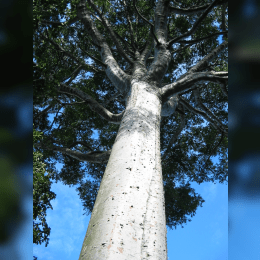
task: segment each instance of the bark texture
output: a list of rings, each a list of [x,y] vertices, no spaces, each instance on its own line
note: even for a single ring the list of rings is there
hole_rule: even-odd
[[[131,84],[131,90],[128,97],[126,110],[123,117],[100,187],[94,207],[79,259],[151,259],[157,260],[162,259],[167,259],[166,238],[166,223],[160,149],[160,135],[161,101],[158,89],[153,86],[141,81],[133,80]]]

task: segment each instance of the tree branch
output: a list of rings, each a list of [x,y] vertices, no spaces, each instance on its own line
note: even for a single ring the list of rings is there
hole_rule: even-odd
[[[154,28],[154,25],[150,22],[143,16],[141,14],[137,8],[136,5],[136,0],[133,0],[133,4],[136,11],[138,15],[139,16],[147,23],[153,28]]]
[[[214,49],[208,54],[200,61],[188,71],[185,75],[190,73],[198,71],[211,61],[227,47],[228,47],[228,43],[229,42],[225,41],[218,46]]]
[[[50,21],[44,20],[39,21],[40,23],[54,25],[69,26],[78,21],[79,20],[78,16],[75,17],[70,19],[70,20],[63,22]]]
[[[62,106],[69,105],[83,104],[86,104],[86,101],[79,102],[65,103],[61,102],[58,98],[55,98],[59,104],[60,103]]]
[[[115,32],[115,34],[121,41],[124,45],[126,49],[126,51],[132,56],[130,57],[134,57],[134,53],[130,48],[129,50],[129,46],[133,48],[134,49],[136,48],[130,44],[130,43],[126,41],[115,31],[114,34]]]
[[[178,41],[178,43],[183,44],[192,44],[208,39],[218,35],[220,35],[228,33],[228,31],[224,31],[220,32],[214,33],[208,36],[197,39],[191,40],[184,40]]]
[[[212,155],[216,150],[221,143],[223,139],[224,135],[222,131],[221,133],[221,137],[219,141],[216,145],[211,151],[210,154],[207,159],[205,163],[203,168],[205,169],[207,166],[209,160]]]
[[[116,99],[117,97],[121,96],[121,93],[116,93],[110,97],[109,100],[107,100],[104,104],[104,105],[108,105],[111,101]]]
[[[213,127],[221,132],[223,132],[223,130],[220,126],[219,127],[216,123],[208,114],[202,111],[197,109],[192,106],[186,101],[181,97],[180,98],[180,103],[190,111],[195,114],[201,115],[204,119],[211,123]],[[225,131],[226,136],[227,135],[227,131]]]
[[[65,83],[69,85],[78,75],[83,68],[84,68],[83,65],[79,65],[71,74],[70,76],[64,78],[62,81],[63,82],[69,78],[71,79],[67,82]]]
[[[152,38],[151,32],[146,42],[145,47],[140,56],[140,60],[146,63],[147,60],[152,50],[153,46],[153,40],[152,42],[153,36]]]
[[[122,47],[117,38],[111,26],[105,16],[102,15],[102,14],[97,7],[96,4],[94,4],[92,0],[88,0],[89,3],[92,7],[98,14],[101,18],[102,22],[105,27],[109,32],[112,39],[121,55],[131,64],[135,63],[134,62],[125,52]]]
[[[177,49],[176,50],[171,52],[171,54],[172,54],[183,51],[184,50],[192,45],[193,44],[189,44],[181,48]]]
[[[57,88],[59,92],[66,93],[76,96],[86,102],[89,106],[91,110],[97,113],[103,118],[112,123],[116,124],[120,124],[120,122],[123,116],[124,112],[123,110],[120,114],[114,114],[109,111],[101,105],[95,100],[90,96],[79,89],[72,87],[65,85],[67,84],[60,83],[60,84]]]
[[[170,10],[172,14],[173,13],[183,15],[189,15],[198,13],[203,11],[211,5],[209,4],[204,4],[206,5],[199,6],[188,8],[178,8],[170,6]],[[226,1],[221,1],[220,3],[216,3],[215,6],[221,5],[226,2],[228,2],[228,0],[224,0]]]
[[[177,42],[182,39],[187,37],[194,33],[197,29],[198,27],[201,23],[206,17],[208,14],[213,8],[219,0],[214,0],[206,9],[196,22],[194,24],[192,28],[187,32],[182,35],[175,38],[171,40],[167,43],[169,47],[170,49],[172,45],[172,44]]]
[[[133,1],[134,7],[138,15],[139,16],[148,24],[150,25],[150,29],[153,36],[155,40],[157,45],[158,45],[159,47],[160,43],[157,37],[154,32],[154,25],[150,22],[143,16],[141,14],[137,8],[136,5],[136,0]]]
[[[198,13],[203,11],[210,5],[208,4],[200,6],[197,7],[189,8],[178,8],[170,6],[170,12],[176,14],[185,15],[189,15]]]
[[[157,37],[154,32],[154,27],[155,26],[151,25],[151,29],[150,29],[154,39],[156,41],[156,45],[159,46],[160,46],[161,43],[159,41]]]
[[[227,3],[222,6],[222,11],[221,9],[222,13],[222,19],[220,27],[222,30],[222,31],[226,31],[226,23],[225,14],[225,10],[228,4]],[[228,34],[224,35],[227,36],[227,35]]]
[[[103,62],[96,58],[86,51],[84,50],[80,47],[81,51],[86,55],[90,57],[92,59],[97,63],[103,67],[105,69],[107,69],[107,64],[103,63]]]
[[[175,133],[173,134],[169,142],[165,152],[164,153],[162,157],[162,160],[164,160],[169,151],[172,146],[176,141],[178,137],[184,128],[185,126],[185,116],[181,114],[181,121],[179,126]]]
[[[73,142],[70,146],[69,144],[68,148],[71,148],[79,144],[87,148],[92,151],[93,151],[92,147],[91,147],[84,141],[77,141]]]
[[[106,73],[108,77],[114,85],[120,92],[124,94],[128,91],[129,85],[130,76],[125,73],[119,66],[112,54],[110,48],[104,38],[100,33],[93,22],[90,12],[87,10],[85,0],[81,0],[78,5],[77,8],[78,12],[78,16],[82,21],[84,25],[86,30],[96,45],[100,46],[100,52],[102,59],[103,62],[108,66],[106,70]]]
[[[195,89],[194,91],[193,89],[193,92],[195,99],[197,103],[205,113],[207,113],[213,120],[217,122],[217,124],[221,127],[222,131],[226,132],[225,127],[220,120],[220,119],[215,116],[202,102],[200,98],[200,94],[199,89]]]
[[[122,1],[125,8],[125,11],[127,15],[127,19],[129,26],[131,39],[132,45],[134,48],[135,51],[136,49],[135,45],[137,42],[137,38],[134,32],[134,31],[131,20],[130,21],[129,13],[127,9],[128,6],[127,5],[125,1],[126,0],[124,0]]]
[[[49,110],[56,104],[54,103],[52,104],[51,104],[46,108],[40,112],[35,116],[36,119],[40,117]]]
[[[228,97],[228,90],[226,88],[225,84],[220,84],[221,89],[223,94]]]
[[[68,148],[62,147],[57,146],[52,144],[51,146],[47,146],[42,144],[43,143],[38,143],[34,145],[36,146],[34,147],[39,147],[44,149],[62,153],[67,155],[80,161],[84,161],[92,163],[106,163],[109,159],[111,152],[111,150],[105,151],[93,151],[85,154],[77,151],[72,150]]]
[[[93,72],[101,72],[100,70],[88,64],[87,64],[83,61],[79,59],[69,52],[63,49],[63,47],[62,47],[54,41],[40,32],[40,33],[42,37],[43,38],[48,41],[60,52],[64,54],[64,55],[69,57],[73,60],[77,62],[77,63],[82,65],[90,71]]]
[[[196,72],[202,69],[203,68],[219,54],[227,47],[228,47],[228,43],[229,42],[225,41],[218,46],[214,49],[208,54],[200,61],[187,72],[181,76],[178,80],[179,80],[185,77],[189,74]]]
[[[226,83],[228,79],[228,72],[219,72],[210,71],[206,72],[200,72],[190,73],[186,75],[184,77],[173,83],[165,86],[160,89],[162,100],[162,102],[166,102],[167,98],[175,94],[180,94],[184,92],[185,91],[195,89],[193,88],[198,87],[194,84],[197,83],[201,81],[209,81],[217,83]]]

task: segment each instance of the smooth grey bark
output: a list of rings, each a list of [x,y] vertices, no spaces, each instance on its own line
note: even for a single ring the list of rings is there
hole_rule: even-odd
[[[167,259],[166,236],[166,223],[163,186],[160,149],[160,134],[161,102],[158,89],[153,86],[141,81],[133,80],[131,84],[131,91],[128,96],[127,105],[102,181],[98,193],[82,248],[79,259],[81,260],[92,259],[104,259],[108,260],[121,259],[152,259],[156,260],[163,259]]]

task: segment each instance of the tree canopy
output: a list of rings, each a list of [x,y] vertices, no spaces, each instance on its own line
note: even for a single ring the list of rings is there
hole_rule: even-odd
[[[161,45],[155,32],[154,23],[156,1],[131,0],[90,0],[86,1],[68,0],[33,0],[34,20],[33,51],[34,123],[36,130],[43,132],[43,142],[38,142],[37,149],[42,152],[47,169],[52,173],[51,178],[56,181],[61,181],[67,185],[76,185],[86,213],[92,212],[97,193],[119,126],[125,107],[125,96],[113,84],[106,73],[108,65],[102,61],[100,42],[104,43],[112,54],[120,69],[128,75],[132,75],[135,61],[142,55],[146,58],[146,68],[155,67],[154,60]],[[164,105],[160,136],[167,225],[172,228],[191,220],[188,216],[194,216],[198,206],[202,206],[203,198],[190,187],[190,182],[218,182],[223,183],[227,181],[227,117],[227,37],[227,1],[207,0],[194,1],[188,0],[164,1],[170,7],[167,16],[167,47],[171,54],[171,60],[159,87],[176,84],[177,93],[164,89],[168,93]],[[181,92],[182,80],[192,70],[198,72],[196,78],[190,79],[190,87]],[[86,12],[92,20],[92,24],[87,24],[78,16],[80,6],[86,2]],[[174,114],[166,108],[178,100]],[[57,161],[64,165],[59,172],[55,167]],[[218,155],[218,162],[212,161]],[[86,26],[93,26],[87,31]],[[221,35],[221,42],[217,39]]]

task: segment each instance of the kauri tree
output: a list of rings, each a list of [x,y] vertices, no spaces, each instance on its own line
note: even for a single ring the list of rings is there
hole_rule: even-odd
[[[227,182],[227,102],[228,98],[227,43],[227,1],[219,0],[174,0],[170,1],[118,0],[34,0],[33,5],[33,18],[34,124],[37,130],[43,132],[43,140],[34,145],[42,154],[48,169],[52,172],[51,179],[76,186],[86,212],[92,214],[79,259],[167,259],[166,226],[175,227],[191,220],[188,216],[194,216],[196,210],[205,200],[190,187],[190,182]],[[56,161],[62,163],[63,167],[59,172],[55,168]],[[217,157],[217,162],[212,160]]]

